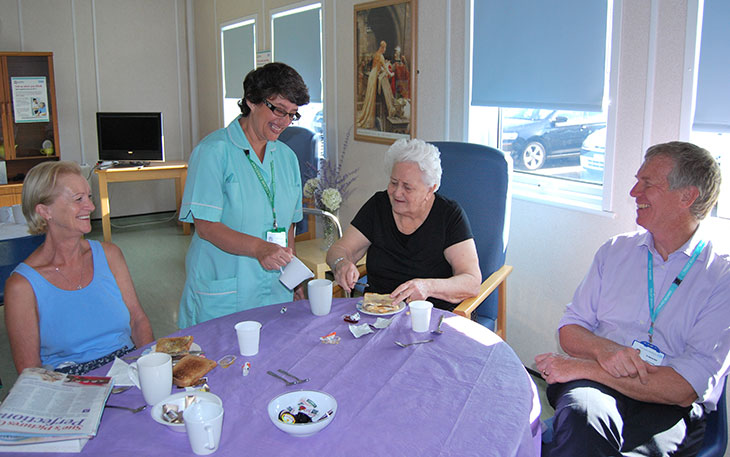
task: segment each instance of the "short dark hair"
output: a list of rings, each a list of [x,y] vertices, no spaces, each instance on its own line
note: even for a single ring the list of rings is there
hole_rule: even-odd
[[[699,195],[691,207],[690,210],[697,220],[702,220],[711,210],[719,197],[721,181],[721,174],[719,166],[711,154],[705,149],[688,142],[673,141],[652,146],[647,149],[644,162],[656,156],[664,156],[673,160],[674,164],[673,168],[667,177],[669,188],[673,190],[693,186],[698,189]]]
[[[243,117],[247,117],[251,110],[245,102],[247,100],[254,104],[258,104],[273,96],[279,95],[300,107],[309,103],[309,95],[307,86],[298,72],[286,64],[278,62],[273,62],[253,70],[247,74],[243,82],[244,97],[238,103]]]

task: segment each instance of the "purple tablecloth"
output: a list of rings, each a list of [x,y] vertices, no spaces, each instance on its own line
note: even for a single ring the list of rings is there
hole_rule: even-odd
[[[229,353],[237,356],[235,363],[227,368],[218,367],[209,373],[209,387],[222,399],[225,411],[220,447],[214,456],[255,456],[282,455],[305,456],[384,456],[407,455],[432,456],[539,456],[539,404],[535,387],[513,350],[489,330],[464,318],[446,312],[442,335],[416,334],[410,328],[410,317],[405,311],[396,315],[390,327],[355,339],[341,316],[354,311],[356,299],[334,300],[331,314],[323,317],[312,316],[307,301],[287,303],[287,313],[280,313],[281,305],[268,306],[215,319],[178,332],[172,335],[192,335],[209,358],[216,360]],[[193,455],[186,434],[174,432],[152,420],[148,409],[135,415],[123,410],[105,409],[97,436],[85,446],[82,455],[111,457],[156,455],[171,456]],[[275,428],[267,416],[267,402],[281,393],[301,389],[326,391],[337,399],[338,410],[331,424],[315,436],[295,438]],[[243,320],[256,320],[262,323],[260,351],[255,357],[239,356],[234,324]],[[109,404],[138,406],[144,403],[140,390],[132,389],[110,397]],[[289,387],[265,372],[283,369],[301,378],[310,378],[309,382]],[[408,342],[432,336],[436,342],[400,349],[393,341]],[[333,331],[342,338],[337,345],[322,344],[318,338]],[[251,362],[250,375],[242,377],[241,368],[245,361]],[[435,309],[432,316],[432,329],[443,311]],[[375,322],[375,316],[362,315],[362,322]],[[109,366],[96,370],[93,374],[106,374]]]

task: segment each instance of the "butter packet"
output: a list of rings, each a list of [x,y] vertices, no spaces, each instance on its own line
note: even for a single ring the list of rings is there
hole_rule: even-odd
[[[349,329],[355,338],[358,338],[369,333],[374,333],[374,332],[368,323],[364,323],[362,324],[350,324]]]

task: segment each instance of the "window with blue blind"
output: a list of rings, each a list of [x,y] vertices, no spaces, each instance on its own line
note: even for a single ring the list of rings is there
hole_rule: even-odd
[[[513,158],[515,194],[601,210],[603,206],[603,179],[606,166],[611,160],[605,148],[608,59],[610,48],[611,0],[563,0],[559,3],[529,0],[473,0],[471,99],[469,114],[469,141],[499,147]]]
[[[323,98],[322,43],[322,7],[321,2],[277,11],[271,14],[272,44],[272,60],[282,62],[294,68],[302,77],[309,90],[310,104],[299,108],[299,112],[302,116],[296,125],[313,131],[320,139],[318,147],[320,158],[324,155],[325,144],[323,140],[325,128],[323,108]]]
[[[255,19],[248,19],[221,26],[221,44],[223,87],[224,126],[228,124],[241,113],[237,103],[243,96],[243,80],[248,73],[255,68]]]
[[[713,154],[720,164],[724,178],[717,208],[710,214],[730,219],[730,188],[728,184],[730,173],[730,133],[730,85],[727,78],[730,73],[730,37],[726,31],[730,22],[730,3],[726,0],[704,0],[701,28],[701,32],[695,101],[695,111],[690,139],[694,143],[705,148]]]

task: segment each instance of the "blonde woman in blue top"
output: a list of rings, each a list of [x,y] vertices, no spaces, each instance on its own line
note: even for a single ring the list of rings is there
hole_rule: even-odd
[[[5,318],[13,359],[18,373],[28,367],[44,367],[74,374],[82,374],[154,340],[149,321],[139,302],[121,249],[110,243],[102,243],[82,238],[91,231],[90,215],[94,208],[88,183],[75,162],[44,162],[34,167],[25,178],[22,195],[22,209],[32,234],[45,234],[45,241],[10,275],[5,288]]]
[[[270,63],[249,73],[244,80],[244,97],[239,103],[242,114],[225,128],[212,132],[192,152],[179,220],[195,223],[195,231],[186,259],[186,281],[181,299],[178,325],[182,328],[238,311],[292,300],[293,293],[279,282],[279,270],[294,257],[294,224],[302,219],[302,197],[300,173],[297,157],[291,149],[277,139],[293,120],[299,119],[298,108],[310,101],[305,83],[295,70],[283,63]],[[294,293],[295,298],[304,298],[300,287]]]

